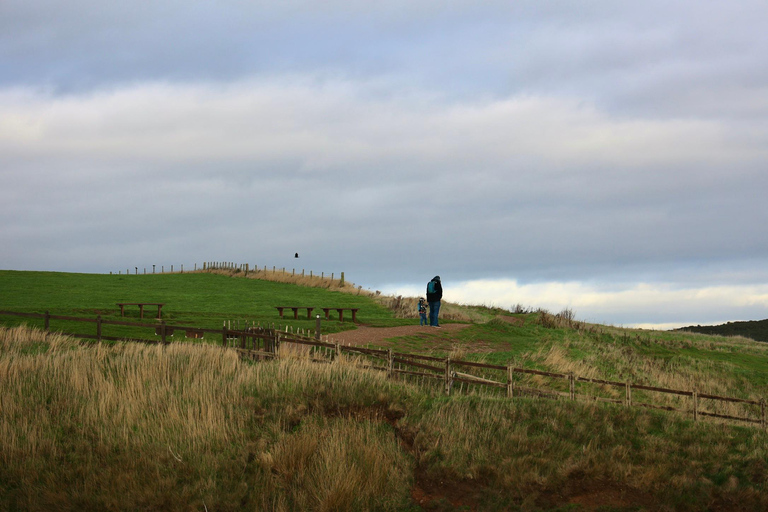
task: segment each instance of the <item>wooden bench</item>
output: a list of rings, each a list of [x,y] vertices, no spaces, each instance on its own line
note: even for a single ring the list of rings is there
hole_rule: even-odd
[[[130,305],[135,305],[139,306],[140,314],[140,318],[144,318],[143,317],[144,306],[155,306],[158,308],[157,317],[155,318],[161,319],[161,313],[162,307],[166,304],[162,303],[131,302],[127,303],[116,303],[120,308],[121,313],[121,317],[124,316],[124,307]]]
[[[291,309],[294,314],[294,319],[298,319],[298,309],[307,309],[307,318],[309,319],[313,318],[311,317],[312,311],[316,308],[310,307],[288,307],[282,306],[284,307],[275,307],[278,311],[281,318],[283,317],[283,309]]]
[[[359,308],[320,308],[324,311],[326,320],[329,320],[330,311],[334,310],[338,312],[339,317],[339,321],[343,322],[343,312],[346,310],[351,311],[352,315],[352,321],[356,323],[356,315]]]

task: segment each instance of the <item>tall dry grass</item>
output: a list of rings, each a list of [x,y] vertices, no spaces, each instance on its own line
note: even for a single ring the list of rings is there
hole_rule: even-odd
[[[82,345],[74,339],[22,328],[0,330],[0,509],[45,510],[401,510],[410,506],[409,492],[415,476],[450,489],[471,485],[489,508],[537,510],[560,505],[589,485],[631,493],[649,510],[699,510],[736,504],[750,510],[768,510],[768,445],[765,431],[702,422],[695,424],[680,417],[633,408],[521,398],[510,400],[474,396],[453,398],[433,395],[385,379],[384,374],[361,371],[343,357],[332,364],[317,364],[300,357],[253,364],[240,361],[232,351],[210,346]],[[568,353],[542,352],[555,364],[568,362]]]
[[[306,272],[302,276],[301,272],[297,273],[294,268],[290,271],[281,269],[269,270],[260,269],[250,270],[247,274],[243,271],[239,269],[209,269],[192,271],[198,273],[208,273],[233,277],[238,277],[290,284],[307,287],[330,289],[343,292],[368,296],[372,296],[376,294],[346,280],[342,282],[339,275],[334,274],[327,276],[321,273],[320,275],[311,275]]]
[[[88,509],[238,510],[242,507],[259,510],[322,510],[395,509],[407,499],[409,458],[400,451],[388,426],[382,426],[379,412],[357,422],[345,421],[339,403],[349,411],[377,410],[382,414],[396,406],[402,392],[344,364],[320,365],[290,359],[255,365],[241,363],[235,352],[210,346],[173,344],[166,347],[135,344],[83,345],[71,338],[19,327],[0,330],[0,508],[77,510]],[[286,470],[294,464],[308,464],[312,471],[295,473],[288,480]]]

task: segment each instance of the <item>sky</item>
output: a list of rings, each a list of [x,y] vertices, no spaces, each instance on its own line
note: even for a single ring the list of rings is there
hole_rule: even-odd
[[[188,1],[4,0],[0,1],[0,269],[101,273],[217,261],[340,274],[364,288],[390,294],[421,295],[432,276],[441,275],[446,301],[504,307],[544,308],[555,313],[567,308],[580,320],[623,326],[662,328],[768,318],[768,202],[768,30],[768,3],[763,1],[467,0]]]

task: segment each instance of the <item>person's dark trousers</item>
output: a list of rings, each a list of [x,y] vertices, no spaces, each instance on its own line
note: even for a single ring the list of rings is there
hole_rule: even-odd
[[[439,326],[438,319],[439,312],[441,301],[435,301],[433,302],[429,302],[429,310],[430,326]]]

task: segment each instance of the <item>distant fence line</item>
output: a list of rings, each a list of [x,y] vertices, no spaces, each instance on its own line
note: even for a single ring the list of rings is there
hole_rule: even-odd
[[[242,272],[246,275],[250,272],[267,272],[288,274],[286,267],[282,267],[272,266],[271,271],[266,265],[262,268],[255,264],[252,266],[248,263],[241,264],[232,262],[204,262],[200,267],[196,262],[193,266],[192,271],[196,272],[200,270],[204,271],[213,270],[220,270]],[[157,265],[152,265],[151,272],[148,272],[148,267],[143,267],[140,273],[140,267],[134,267],[133,275],[137,275],[141,274],[145,275],[149,273],[153,274],[157,274]],[[312,270],[308,270],[308,277],[326,279],[326,273],[322,271],[319,275]],[[182,263],[175,272],[174,265],[169,265],[169,273],[184,273],[184,266]],[[343,285],[345,281],[344,272],[340,272],[340,284]],[[329,280],[335,280],[336,272],[329,273]],[[291,268],[291,276],[297,276],[296,268]],[[301,269],[300,277],[307,277],[305,269]],[[165,265],[160,265],[160,273],[166,273],[165,269]],[[130,268],[126,268],[125,275],[131,275]],[[118,270],[117,275],[122,275],[122,270]],[[190,269],[188,266],[187,270],[189,273]],[[115,274],[115,272],[110,272],[110,274]]]
[[[395,352],[391,349],[376,349],[345,345],[322,340],[318,322],[314,337],[281,330],[274,326],[246,325],[241,329],[232,329],[232,322],[225,322],[221,329],[204,328],[192,326],[169,325],[164,321],[152,324],[101,319],[100,315],[90,318],[34,313],[0,311],[0,315],[44,319],[44,330],[50,333],[50,320],[59,320],[95,323],[95,334],[69,334],[77,338],[113,341],[169,344],[168,337],[179,331],[184,332],[186,337],[201,338],[205,333],[220,337],[222,347],[237,350],[240,356],[255,360],[279,358],[281,344],[288,343],[306,346],[315,351],[311,360],[329,363],[344,354],[370,358],[362,367],[386,372],[389,378],[399,375],[429,379],[440,382],[445,393],[450,395],[459,383],[462,392],[464,385],[484,386],[504,390],[509,398],[523,395],[559,399],[598,401],[622,405],[676,412],[692,416],[695,422],[707,417],[759,425],[766,430],[766,400],[753,400],[702,393],[695,390],[677,390],[633,383],[581,377],[571,373],[567,374],[483,363],[415,354]],[[708,412],[701,409],[701,399],[759,407],[759,418],[738,416]],[[684,409],[633,400],[633,391],[661,393],[689,399],[690,408]],[[103,325],[118,325],[153,329],[159,340],[107,336],[102,333]],[[518,381],[519,376],[547,377],[564,383],[567,391],[522,386]],[[623,396],[619,399],[577,393],[577,383],[583,383],[618,388]],[[473,369],[494,371],[506,377],[501,380],[470,374]]]

